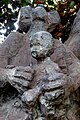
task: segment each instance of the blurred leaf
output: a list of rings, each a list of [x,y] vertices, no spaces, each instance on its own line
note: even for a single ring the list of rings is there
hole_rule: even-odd
[[[23,2],[22,6],[26,6],[26,2]]]
[[[10,1],[11,0],[2,0],[2,2],[6,5],[8,5]]]
[[[0,17],[2,17],[2,13],[0,13]]]
[[[31,1],[29,0],[22,0],[21,4],[23,5],[21,6],[26,6],[31,4]]]
[[[26,1],[26,5],[30,5],[31,3],[31,1],[29,0],[24,0]]]
[[[47,0],[47,2],[49,5],[53,5],[54,4],[53,0]]]
[[[71,9],[75,8],[74,7],[74,1],[71,1],[70,6]]]

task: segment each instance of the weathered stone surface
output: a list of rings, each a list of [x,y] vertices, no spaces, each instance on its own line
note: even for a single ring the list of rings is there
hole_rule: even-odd
[[[8,76],[8,82],[15,88],[16,88],[19,93],[22,93],[28,89],[29,85],[32,80],[33,76],[33,71],[28,65],[27,67],[19,66],[20,67],[16,67],[8,71],[11,72],[7,74]]]
[[[50,60],[50,58],[48,58],[48,54],[47,54],[52,49],[52,46],[53,46],[54,40],[53,41],[51,35],[48,32],[44,32],[45,31],[37,32],[36,34],[34,34],[34,36],[32,37],[30,42],[31,42],[31,53],[33,53],[34,50],[34,53],[36,53],[37,55],[35,55],[35,57],[38,60],[38,62],[41,62],[39,64],[33,67],[33,69],[35,72],[34,72],[34,77],[31,83],[30,83],[30,89],[23,93],[22,97],[21,97],[21,100],[25,103],[31,107],[30,105],[33,105],[34,107],[37,106],[37,102],[39,101],[40,102],[39,96],[43,96],[46,99],[45,102],[43,106],[45,106],[45,108],[42,109],[45,109],[45,111],[47,110],[47,113],[46,112],[44,112],[45,118],[49,115],[50,117],[53,115],[54,116],[54,114],[57,112],[54,112],[54,114],[53,114],[53,110],[55,107],[56,106],[61,103],[64,97],[65,94],[65,91],[66,89],[65,89],[66,84],[68,84],[68,82],[64,74],[61,73],[61,70],[59,69],[58,65]],[[49,35],[51,39],[50,38],[48,43],[48,36],[47,35]],[[49,108],[46,108],[46,105],[45,104],[48,104]],[[42,48],[40,52],[39,50],[42,45]],[[49,55],[51,55],[52,53],[51,51]],[[47,36],[47,41],[46,40],[45,38],[46,38],[46,36]],[[41,106],[39,106],[39,110],[42,105]],[[37,37],[37,41],[35,42],[36,39]],[[45,45],[45,43],[47,42],[47,44]],[[43,110],[40,111],[43,112]],[[43,39],[41,39],[42,37]],[[32,48],[34,48],[33,50]],[[40,60],[39,58],[41,58]],[[57,76],[57,74],[59,75]],[[41,104],[43,103],[41,102]],[[44,43],[42,44],[42,43]],[[44,51],[45,50],[45,52]],[[40,54],[40,53],[42,53]],[[37,56],[39,56],[37,57]],[[44,56],[46,56],[44,57]],[[49,112],[51,112],[49,113]],[[33,54],[32,54],[33,55]],[[52,106],[51,106],[52,105]],[[53,107],[54,106],[54,107]],[[42,114],[43,114],[43,113]],[[38,117],[38,116],[37,117]]]
[[[79,60],[80,58],[80,8],[77,14],[73,24],[72,27],[70,35],[67,41],[66,40],[66,44],[69,48],[76,56]]]
[[[28,31],[28,32],[27,35],[24,35],[17,32],[16,33],[12,32],[3,43],[0,47],[0,67],[6,67],[7,65],[11,65],[18,66],[23,65],[23,66],[36,63],[36,59],[35,61],[31,56],[29,44],[29,37],[33,35],[36,32],[44,30],[44,31],[48,30],[49,32],[48,28],[53,30],[58,23],[60,22],[60,18],[58,14],[55,10],[52,11],[47,13],[45,9],[41,7],[36,7],[38,8],[33,9],[30,7],[23,7],[21,10],[19,18],[19,27],[21,31],[21,28],[23,32]],[[31,28],[28,30],[29,26]],[[33,18],[33,22],[31,22],[32,20]],[[52,26],[54,27],[49,27]]]
[[[77,119],[78,120],[80,119],[80,117],[78,116],[75,115],[79,113],[78,112],[77,109],[78,111],[78,106],[77,105],[73,105],[73,107],[68,111],[67,116],[69,117],[66,117],[70,120],[72,119],[75,120]],[[80,112],[80,111],[79,110],[79,112]]]
[[[19,21],[19,28],[21,31],[26,32],[28,31],[32,23],[32,8],[27,6],[23,7],[22,7],[19,13],[18,19]]]
[[[63,79],[62,76],[64,75],[60,73],[55,73],[55,72],[53,72],[54,71],[54,65],[56,70],[60,72],[60,70],[58,67],[54,62],[53,65],[52,64],[50,65],[50,63],[52,63],[52,62],[49,61],[49,60],[45,60],[45,62],[43,63],[43,65],[40,64],[40,65],[33,68],[35,69],[36,73],[35,73],[35,81],[33,80],[32,83],[31,83],[32,85],[31,86],[33,88],[32,90],[30,90],[24,93],[27,93],[27,95],[26,94],[23,94],[24,97],[23,98],[26,98],[22,100],[27,104],[29,104],[32,103],[32,105],[34,105],[34,101],[36,101],[37,98],[38,98],[38,95],[40,95],[41,94],[41,92],[38,92],[38,91],[36,92],[36,89],[35,89],[36,94],[35,95],[33,94],[34,91],[33,90],[37,84],[39,85],[40,82],[40,88],[42,91],[48,91],[48,88],[51,88],[49,90],[51,90],[52,92],[47,92],[48,95],[50,95],[50,98],[49,99],[53,98],[53,97],[51,97],[51,95],[54,95],[55,96],[55,94],[54,94],[56,92],[52,91],[52,90],[54,90],[55,87],[57,87],[59,85],[59,88],[62,84],[59,82],[59,84],[56,84],[56,86],[55,86],[56,80],[55,79],[58,79],[58,81],[59,81],[60,77],[62,78],[62,83],[63,83]],[[80,67],[79,67],[80,65],[79,65],[79,60],[76,58],[76,56],[74,56],[74,54],[64,45],[63,44],[56,40],[54,45],[54,53],[53,56],[54,56],[54,59],[53,60],[55,60],[55,62],[57,62],[60,68],[62,69],[63,72],[65,73],[66,70],[66,74],[68,74],[70,78],[71,77],[71,84],[74,86],[75,85],[75,88],[73,87],[76,90],[78,88],[78,86],[80,86],[80,82],[79,82],[80,81],[78,76],[80,72]],[[54,116],[54,114],[51,113],[54,113],[54,110],[53,109],[54,107],[52,107],[52,109],[51,109],[51,106],[49,108],[45,108],[44,113],[46,115],[48,114],[45,112],[45,110],[47,110],[48,109],[49,111],[48,113],[50,116]],[[58,93],[61,93],[56,95],[60,95],[60,98],[61,98],[61,94],[62,94],[63,97],[64,91],[62,89],[61,92],[60,92],[60,90],[58,91]],[[46,98],[45,103],[44,104],[46,104],[46,100],[48,104],[48,107],[50,105],[51,101],[50,101],[50,103],[48,103],[49,100]],[[45,90],[43,89],[43,86],[46,86],[44,88],[46,88],[47,85],[49,86],[50,85],[50,87],[49,87],[46,89]],[[28,100],[30,95],[31,96],[31,100],[29,102]],[[60,99],[59,100],[58,102],[56,101],[57,102],[56,105],[57,105],[57,103],[59,103],[59,101],[60,101],[61,104],[62,98],[61,101],[60,101]],[[46,80],[46,82],[41,82],[41,80],[43,79],[43,81],[45,81]],[[47,66],[47,63],[49,63],[50,66]],[[54,82],[51,83],[51,81],[55,80]],[[65,66],[63,66],[63,63],[66,63],[64,64]],[[50,74],[50,76],[49,76],[49,72],[51,72]],[[53,106],[55,102],[54,103],[52,102]],[[46,66],[46,70],[44,66]],[[76,83],[75,83],[75,79],[76,79]],[[43,112],[42,106],[41,108]],[[46,93],[44,93],[45,96],[47,96],[45,95]],[[52,68],[50,68],[52,66]],[[64,70],[64,68],[66,69]],[[46,76],[46,74],[48,75]],[[47,81],[49,81],[48,83]],[[29,91],[31,91],[30,93]],[[73,68],[75,68],[73,69]],[[47,84],[46,83],[47,82]],[[54,83],[52,84],[52,83]],[[69,94],[67,93],[67,94]],[[32,96],[33,95],[33,97]],[[43,97],[45,97],[43,96]],[[37,37],[38,38],[38,37]],[[52,71],[52,72],[51,71]],[[52,74],[53,74],[53,75]],[[52,76],[51,75],[52,75]],[[49,77],[49,78],[48,77]],[[78,79],[77,78],[78,78]],[[58,82],[57,82],[58,83]],[[52,85],[53,85],[53,86]],[[42,87],[41,86],[42,86]],[[52,87],[51,86],[52,86]],[[52,94],[51,94],[52,93]],[[58,96],[57,97],[58,97]],[[50,111],[51,110],[51,111]],[[50,112],[50,113],[49,113]],[[56,114],[57,114],[57,113]],[[60,114],[60,113],[59,113]],[[65,116],[65,115],[64,116]]]
[[[40,89],[41,88],[37,87],[36,88],[29,90],[23,93],[23,96],[22,94],[21,100],[25,103],[30,106],[31,105],[33,105],[33,107],[36,103],[39,96],[41,92],[40,93]]]
[[[45,92],[44,96],[41,96],[40,99],[41,113],[42,111],[43,115],[48,116],[54,116],[55,114],[55,106],[59,105],[62,101],[63,100],[61,96],[65,93],[64,92],[63,90],[58,90],[60,91],[56,90],[55,91],[47,92]],[[58,101],[56,100],[58,97],[59,100]],[[53,101],[54,101],[54,102],[53,103]]]
[[[1,85],[0,83],[0,88],[3,88],[7,85],[5,84],[9,84],[15,88],[20,94],[27,90],[29,86],[31,81],[32,81],[33,75],[33,69],[32,71],[31,67],[27,66],[28,67],[18,66],[20,67],[15,67],[11,69],[6,68],[8,69],[6,69],[0,68],[0,81]]]
[[[50,91],[55,89],[58,88],[62,87],[62,85],[64,82],[64,80],[59,81],[60,80],[55,81],[46,83],[48,84],[44,83],[42,87],[43,91]],[[54,79],[53,78],[53,80],[54,80]]]
[[[29,67],[25,67],[19,66],[21,67],[14,68],[12,69],[8,69],[8,68],[6,69],[0,68],[0,120],[32,120],[31,116],[32,115],[25,112],[28,111],[26,107],[26,110],[25,107],[20,100],[21,99],[18,99],[18,93],[19,88],[20,90],[19,93],[20,92],[20,95],[22,93],[20,91],[22,90],[22,89],[20,89],[21,87],[23,88],[23,90],[26,88],[26,82],[22,80],[24,79],[18,79],[18,81],[16,81],[16,76],[15,79],[14,85],[10,83],[9,84],[9,80],[13,80],[9,77],[10,73],[12,77],[12,74],[13,76],[14,70],[15,69],[16,73],[18,71],[22,72],[20,71],[23,70],[23,73],[25,72],[29,72],[28,73],[32,72],[31,68]],[[28,79],[25,75],[24,75],[25,79]],[[21,83],[22,81],[21,86],[19,86],[18,85],[20,85],[20,81]],[[22,74],[21,73],[21,77],[23,77],[23,74]],[[20,77],[20,74],[19,75],[15,75],[18,76]],[[28,77],[30,78],[32,76]],[[18,86],[18,88],[17,90],[17,86]],[[19,95],[19,97],[21,96]]]
[[[63,72],[63,73],[67,74],[70,78],[69,77],[71,86],[73,85],[74,87],[72,88],[76,90],[80,85],[80,76],[79,78],[80,70],[80,62],[78,58],[73,54],[71,50],[69,50],[69,48],[65,45],[56,40],[54,46],[54,52],[52,56],[51,57],[53,61],[57,63]]]
[[[69,49],[74,53],[79,60],[80,60],[80,31],[79,33],[74,35],[71,37],[71,41],[68,45]]]
[[[16,33],[12,32],[3,43],[1,46],[0,57],[0,67],[4,66],[4,67],[11,63],[12,57],[16,56],[17,53],[18,55],[19,50],[23,44],[24,43],[23,40],[23,35],[19,33]]]
[[[39,31],[41,32],[38,32],[31,36],[33,37],[30,38],[30,42],[31,52],[32,56],[37,59],[46,58],[46,56],[50,57],[51,53],[53,53],[52,45],[54,42],[54,40],[51,34],[47,32],[43,31]]]
[[[58,25],[59,24],[61,20],[60,21],[60,17],[57,11],[55,10],[51,10],[53,11],[48,12],[48,15],[46,19],[47,25],[47,31],[50,32],[51,32],[55,29],[56,25]]]
[[[33,20],[37,19],[36,20],[38,19],[43,20],[45,20],[45,16],[47,16],[47,13],[45,9],[43,8],[45,7],[38,7],[40,6],[36,7],[37,8],[33,9],[32,13],[33,11]]]
[[[80,8],[79,10],[74,21],[73,26],[72,24],[71,34],[75,34],[79,32],[80,32],[80,21],[79,23],[80,19]]]
[[[23,46],[20,48],[19,52],[15,57],[13,60],[13,63],[12,64],[16,66],[26,66],[31,64],[32,65],[36,63],[36,61],[33,57],[32,59],[30,47],[29,37],[28,39],[27,35],[24,35],[24,41],[25,41]]]
[[[18,33],[12,33],[10,40],[9,38],[10,43],[8,43],[8,40],[3,43],[0,48],[0,50],[3,45],[3,50],[5,54],[6,51],[8,58],[9,56],[8,62],[6,62],[6,69],[1,69],[0,67],[0,84],[1,82],[0,89],[0,120],[54,120],[74,120],[79,120],[80,116],[79,104],[80,100],[79,96],[80,90],[80,62],[78,58],[71,52],[67,46],[63,44],[59,41],[52,38],[51,34],[45,31],[51,31],[55,28],[56,22],[54,26],[53,22],[54,24],[55,19],[58,24],[60,18],[54,17],[52,16],[55,16],[56,11],[46,12],[45,8],[39,7],[33,9],[30,7],[25,7],[21,9],[23,13],[21,19],[23,26],[20,26],[20,31],[22,28],[22,32],[28,32],[27,35],[25,35]],[[30,53],[29,42],[29,38],[31,35],[30,43],[32,56],[36,59],[38,64],[35,65],[31,67],[30,66],[24,67],[22,65],[27,65],[27,63],[31,63],[31,56],[29,57]],[[28,26],[24,27],[25,23]],[[21,65],[21,66],[15,67],[17,65]],[[1,51],[0,55],[3,55]],[[28,30],[29,26],[30,27],[29,31]],[[41,31],[39,30],[45,30],[43,31],[39,32]],[[38,32],[36,33],[34,35],[34,32]],[[29,12],[30,9],[30,14]],[[26,18],[24,17],[27,16]],[[30,19],[31,21],[28,20]],[[19,39],[18,37],[19,34]],[[21,42],[20,44],[18,43]],[[24,43],[26,42],[27,44]],[[51,60],[50,58],[51,55]]]
[[[6,70],[1,68],[0,69],[0,88],[2,88],[7,84],[8,76],[6,74]]]
[[[79,11],[78,11],[73,23],[69,37],[67,41],[66,40],[66,45],[70,45],[68,44],[76,39],[73,39],[77,37],[78,40],[78,35],[80,32],[80,21],[79,23],[80,19],[80,8]]]
[[[27,113],[26,113],[25,109],[21,108],[24,106],[22,106],[22,102],[18,99],[14,99],[14,100],[9,101],[5,103],[3,103],[3,106],[0,106],[0,120],[32,120],[30,115]]]
[[[72,100],[73,102],[74,100],[74,99],[70,99],[70,103],[66,102],[67,101],[69,100],[69,95],[70,97],[72,96],[71,93],[72,93],[78,89],[80,85],[80,76],[79,78],[80,70],[80,63],[76,56],[63,44],[59,41],[55,40],[54,42],[53,49],[54,47],[54,52],[52,56],[52,58],[57,64],[56,64],[53,62],[48,58],[44,59],[46,58],[43,56],[42,57],[43,58],[38,65],[34,66],[34,68],[33,68],[35,72],[34,76],[35,76],[31,84],[31,87],[32,89],[26,92],[28,94],[24,94],[24,98],[26,98],[27,99],[23,100],[26,104],[30,104],[31,103],[30,98],[28,102],[28,96],[32,96],[32,93],[32,92],[37,85],[40,90],[40,92],[36,92],[38,93],[32,97],[31,98],[32,101],[37,101],[37,100],[36,96],[38,95],[39,96],[40,108],[42,115],[44,115],[46,119],[61,119],[66,120],[67,118],[66,113],[68,113],[69,112],[65,109],[68,109],[68,105],[70,105]],[[38,54],[38,51],[37,51],[40,47],[42,40],[41,42],[41,38],[36,35],[37,37],[36,36],[38,43],[38,47],[37,44],[34,44],[36,39],[33,39],[34,37],[32,39],[31,44],[32,42],[31,46],[34,47],[31,51],[33,54],[34,49],[36,50],[35,51],[38,55],[35,55],[35,57],[38,61],[38,57],[37,56],[39,55],[40,59],[41,58],[41,54],[39,54],[41,51]],[[61,73],[61,70],[67,75],[67,76]],[[46,42],[44,38],[44,42],[42,46],[43,47],[45,42]],[[50,45],[51,40],[47,43]],[[49,46],[48,49],[45,45],[45,49],[46,47],[49,51]],[[39,32],[35,33],[39,35]],[[45,54],[43,51],[41,52],[44,54]],[[72,104],[71,108],[74,106]],[[76,102],[73,103],[76,105]],[[41,34],[44,33],[43,31]],[[59,67],[57,66],[58,63]],[[61,69],[60,71],[59,66]],[[75,99],[76,101],[77,99],[77,98]],[[35,34],[33,35],[35,36]],[[38,48],[36,49],[34,48]],[[64,99],[65,97],[65,101]],[[34,103],[36,102],[32,102]],[[51,53],[50,54],[51,56]],[[42,93],[44,94],[41,94]],[[79,105],[78,106],[79,108]]]
[[[32,64],[35,63],[35,59],[34,61],[33,58],[31,56],[30,48],[29,44],[29,40],[27,36],[19,33],[17,32],[12,32],[3,43],[2,45],[1,43],[0,52],[0,67],[3,67],[4,68],[8,65],[19,66],[24,65],[22,66],[28,65],[32,63]]]
[[[51,57],[53,61],[57,63],[63,72],[64,73],[65,73],[69,75],[74,72],[72,71],[75,71],[76,72],[79,67],[80,67],[79,64],[80,64],[79,60],[68,47],[60,42],[61,41],[56,40],[54,46],[54,52],[52,56]],[[71,69],[72,66],[73,66],[75,67],[72,67],[76,69]],[[78,68],[76,68],[77,66]]]
[[[34,120],[46,120],[46,118],[44,117],[38,117],[38,118]]]
[[[48,103],[50,102],[48,101],[47,100],[45,96],[41,96],[40,101],[41,107],[41,111],[44,116],[48,118],[49,115],[52,116],[52,119],[55,113],[54,108],[55,107],[51,107],[53,106],[49,104],[53,102]]]
[[[29,37],[30,38],[34,33],[42,31],[46,31],[45,24],[43,21],[39,20],[35,20],[32,24],[27,34]]]
[[[39,118],[44,120],[53,119],[61,119],[66,120],[67,118],[68,117],[69,119],[70,120],[72,118],[68,112],[69,111],[68,108],[73,101],[78,101],[79,100],[74,94],[75,98],[71,99],[73,95],[73,92],[77,90],[79,88],[80,84],[80,63],[76,56],[64,45],[57,40],[53,39],[51,35],[47,32],[43,31],[40,32],[42,33],[38,32],[32,36],[31,41],[31,53],[36,53],[35,58],[37,59],[38,63],[38,64],[33,66],[33,70],[31,67],[25,67],[21,66],[17,67],[11,66],[13,67],[7,66],[7,72],[8,78],[6,81],[17,91],[21,94],[23,95],[21,96],[20,94],[21,99],[26,105],[29,109],[30,113],[27,113],[26,118],[27,120],[29,117],[31,112],[32,115],[32,119],[31,117],[30,120],[34,120]],[[15,119],[15,116],[18,120],[18,117],[14,111],[14,108],[12,108],[8,118],[12,119],[13,117],[13,120]],[[1,79],[2,84],[1,88],[5,86],[4,78]],[[57,63],[52,62],[49,57],[53,52],[52,59]],[[77,111],[79,107],[78,104],[78,103],[74,102],[75,106],[77,106]],[[26,114],[21,111],[21,115],[20,117],[24,118],[22,114]],[[15,109],[18,113],[20,108],[20,106],[19,109]],[[73,104],[70,108],[72,109],[73,108]],[[74,112],[73,116],[77,116],[75,114]],[[36,116],[35,109],[37,113],[37,115]],[[69,100],[70,102],[68,103],[69,102],[65,102]],[[54,54],[53,51],[53,47],[54,49]],[[65,73],[66,75],[62,74]],[[2,77],[4,74],[2,75],[1,73]],[[46,38],[47,35],[47,40]],[[13,116],[12,114],[13,111]],[[46,42],[46,46],[45,44]],[[70,100],[69,98],[70,96]],[[39,102],[39,106],[38,104]],[[43,119],[42,117],[43,115]]]

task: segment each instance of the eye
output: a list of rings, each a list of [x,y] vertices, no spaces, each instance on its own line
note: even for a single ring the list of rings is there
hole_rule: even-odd
[[[37,43],[37,45],[40,45],[40,43]]]
[[[30,47],[34,46],[32,45],[34,44],[30,44]]]
[[[40,37],[43,39],[43,36]]]
[[[29,19],[31,18],[27,16],[24,18]]]

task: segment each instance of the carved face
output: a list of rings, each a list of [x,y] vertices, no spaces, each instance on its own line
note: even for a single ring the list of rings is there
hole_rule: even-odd
[[[30,12],[32,12],[32,8],[30,7],[22,7],[19,14],[18,18],[19,24],[20,29],[24,32],[27,32],[29,28],[31,26],[32,20],[32,16],[31,18],[32,13]]]
[[[34,58],[38,60],[38,59],[45,58],[49,56],[53,53],[53,49],[51,48],[53,48],[53,44],[54,40],[51,34],[45,31],[41,31],[36,33],[30,38],[30,41],[31,53]]]

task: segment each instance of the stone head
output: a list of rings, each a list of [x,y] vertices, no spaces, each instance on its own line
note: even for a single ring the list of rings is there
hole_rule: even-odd
[[[55,29],[56,25],[58,25],[60,22],[60,17],[57,11],[55,10],[53,10],[49,12],[47,12],[45,8],[40,6],[36,7],[37,8],[32,8],[29,6],[24,6],[26,7],[22,7],[19,13],[18,18],[19,29],[21,32],[25,32],[26,34],[30,29],[30,31],[34,31],[35,27],[36,29],[40,29],[40,31],[43,30],[50,32],[51,32]],[[36,26],[36,22],[40,24]]]
[[[39,6],[34,9],[33,10],[33,20],[37,20],[36,19],[40,21],[46,21],[45,18],[47,16],[47,12],[44,7],[41,7]]]
[[[32,23],[32,8],[27,6],[26,7],[22,7],[19,13],[18,18],[19,25],[19,29],[23,31],[23,32],[27,32]]]
[[[46,57],[50,57],[50,56],[53,52],[53,46],[54,40],[52,36],[49,32],[43,31],[39,31],[41,32],[36,32],[35,35],[34,33],[30,39],[30,41],[31,53],[34,58],[38,60],[42,60],[46,58]]]

